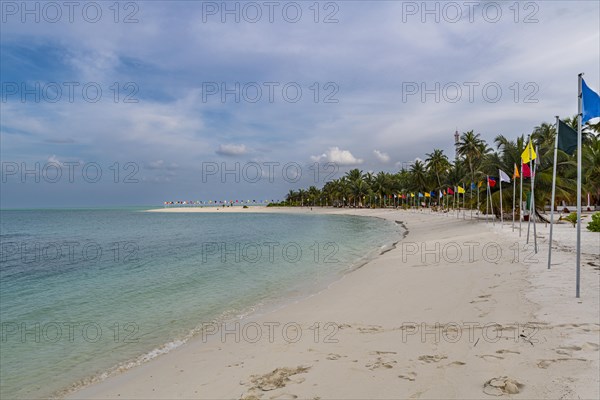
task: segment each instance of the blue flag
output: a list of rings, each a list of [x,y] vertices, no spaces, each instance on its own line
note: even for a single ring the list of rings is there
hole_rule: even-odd
[[[591,119],[598,117],[600,117],[600,95],[589,88],[582,78],[582,124],[584,124]]]

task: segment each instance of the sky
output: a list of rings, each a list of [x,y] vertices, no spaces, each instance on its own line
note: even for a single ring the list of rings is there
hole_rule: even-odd
[[[121,2],[1,2],[0,47],[0,155],[2,166],[0,201],[1,208],[142,205],[161,205],[165,201],[190,200],[279,200],[291,189],[320,186],[352,169],[395,172],[438,147],[454,158],[454,132],[475,131],[490,143],[500,134],[511,137],[530,133],[540,122],[554,122],[554,116],[573,116],[577,111],[577,74],[583,72],[587,84],[597,92],[600,87],[600,3],[596,1],[469,2],[335,1],[310,1],[286,2],[125,1]]]

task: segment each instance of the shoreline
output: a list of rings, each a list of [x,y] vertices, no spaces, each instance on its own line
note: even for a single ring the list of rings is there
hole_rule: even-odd
[[[557,267],[544,275],[546,246],[540,246],[539,261],[530,265],[520,258],[514,262],[514,254],[506,254],[498,262],[479,260],[463,265],[423,262],[422,255],[406,257],[414,250],[403,243],[384,252],[361,267],[353,270],[320,291],[267,313],[238,320],[248,333],[260,323],[298,324],[305,336],[294,342],[279,335],[272,341],[231,340],[230,334],[216,332],[206,341],[196,337],[174,350],[141,365],[69,394],[67,398],[241,398],[300,397],[347,398],[368,397],[393,398],[415,396],[428,398],[437,397],[481,398],[486,380],[506,375],[523,385],[517,397],[557,397],[557,390],[569,397],[569,393],[585,397],[597,397],[597,378],[589,374],[598,367],[598,316],[597,269],[582,267],[582,301],[588,308],[582,309],[579,302],[569,296],[569,282],[564,282],[566,271]],[[501,225],[420,212],[380,209],[322,209],[316,207],[314,213],[343,214],[382,217],[394,222],[403,221],[410,232],[405,239],[415,244],[445,245],[460,240],[486,239],[508,252],[514,235],[509,224]],[[422,341],[415,341],[411,323],[423,323],[435,333],[435,323],[458,324],[467,321],[500,324],[500,339],[495,342],[481,340],[483,331],[477,327],[478,342],[431,340],[428,333]],[[542,332],[544,341],[534,344],[515,339],[515,321],[520,329],[537,329]],[[258,209],[234,209],[228,212],[312,212],[307,208],[295,210],[262,207]],[[574,255],[558,250],[552,254],[556,263],[568,262]],[[330,334],[334,331],[338,343],[316,340],[316,334]],[[554,231],[557,240],[568,233],[557,224]],[[594,252],[594,236],[583,249]],[[328,321],[333,323],[327,332],[321,330]],[[549,384],[546,377],[548,373],[557,378]],[[348,387],[335,386],[342,378]],[[493,349],[500,340],[505,348]],[[542,290],[550,284],[556,290]],[[201,209],[182,209],[178,213]],[[545,230],[540,226],[538,232],[542,236]],[[564,304],[556,308],[558,299]],[[487,354],[475,354],[488,349]],[[564,380],[563,374],[574,381]],[[498,368],[506,364],[511,368]]]
[[[336,213],[332,215],[349,216],[376,219],[385,224],[391,224],[401,227],[404,231],[397,231],[398,237],[373,249],[356,259],[343,270],[335,272],[332,276],[318,283],[304,283],[301,287],[288,289],[276,298],[265,300],[246,306],[243,310],[239,310],[234,313],[229,311],[215,317],[211,321],[226,324],[241,320],[250,321],[259,317],[267,315],[327,290],[330,286],[343,279],[347,275],[363,267],[381,255],[391,250],[406,236],[407,232],[403,224],[382,217],[374,216],[349,215],[345,213]],[[81,380],[73,382],[70,386],[50,394],[50,398],[68,398],[74,394],[89,387],[99,384],[110,378],[126,373],[132,369],[138,368],[195,340],[202,334],[201,327],[197,326],[182,337],[172,340],[141,354],[135,358],[123,361],[103,371],[98,372]],[[208,208],[191,208],[169,209],[167,212],[183,213],[198,212],[214,213],[225,210],[229,213],[243,213],[242,207],[220,208]],[[267,206],[251,206],[253,213],[279,214],[286,213],[286,209],[269,207],[266,212]],[[164,212],[166,209],[146,209],[139,212]],[[327,215],[332,214],[323,210],[312,215]],[[302,210],[298,210],[300,214],[307,214]],[[297,211],[290,214],[298,214]]]

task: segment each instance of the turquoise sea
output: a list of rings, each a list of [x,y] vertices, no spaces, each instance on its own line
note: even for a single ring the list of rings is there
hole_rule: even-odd
[[[295,297],[306,296],[360,265],[400,239],[402,231],[399,225],[383,220],[363,217],[328,215],[269,214],[149,213],[140,208],[123,209],[63,210],[0,210],[0,362],[1,398],[42,398],[100,379],[108,374],[149,360],[182,344],[197,333],[203,322],[227,319],[266,309]]]

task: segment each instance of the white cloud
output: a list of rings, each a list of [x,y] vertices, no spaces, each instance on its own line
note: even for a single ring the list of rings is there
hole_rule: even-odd
[[[248,153],[248,151],[247,147],[243,144],[225,144],[224,146],[222,143],[216,151],[217,154],[227,156],[235,156],[242,155]]]
[[[338,146],[332,147],[326,152],[320,155],[316,156],[311,156],[311,160],[316,161],[314,162],[325,161],[335,163],[341,166],[349,166],[358,165],[363,163],[363,159],[357,158],[348,150],[341,150]]]
[[[160,160],[152,161],[145,164],[145,168],[151,170],[163,170],[161,169],[174,170],[180,167],[178,164],[174,163],[167,164],[164,160]]]
[[[379,161],[383,163],[388,163],[390,160],[390,156],[386,153],[382,152],[378,150],[374,150],[373,152]]]

